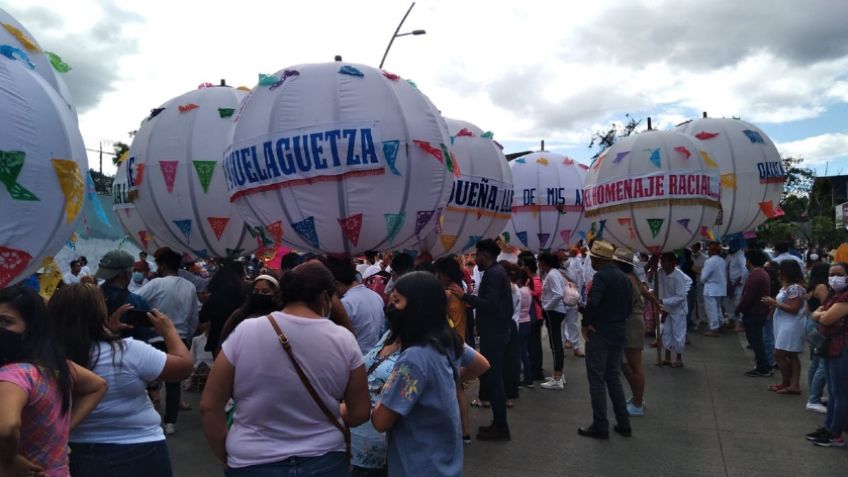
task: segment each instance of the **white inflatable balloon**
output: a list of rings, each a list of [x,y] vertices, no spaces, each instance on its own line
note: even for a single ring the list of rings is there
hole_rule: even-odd
[[[250,224],[260,229],[282,230],[283,241],[294,248],[327,254],[354,255],[370,250],[411,249],[436,226],[434,217],[447,203],[455,175],[460,172],[449,149],[450,139],[445,123],[435,106],[411,84],[396,76],[368,66],[336,62],[293,66],[263,79],[244,102],[237,121],[234,144],[228,151],[225,162],[229,191]]]
[[[57,92],[68,108],[72,110],[76,120],[76,113],[70,92],[56,68],[62,69],[65,73],[70,70],[69,66],[53,53],[45,51],[37,41],[23,25],[5,11],[0,8],[0,54],[8,58],[17,59],[48,82]]]
[[[159,246],[155,238],[147,229],[136,209],[131,197],[128,183],[127,160],[119,164],[112,186],[113,204],[113,211],[122,229],[133,243],[151,256]]]
[[[721,199],[722,211],[720,222],[715,228],[720,237],[754,230],[766,220],[783,214],[779,206],[785,173],[778,150],[765,133],[752,124],[736,119],[712,118],[701,118],[681,124],[675,130],[696,138],[699,146],[718,164],[722,193]]]
[[[84,174],[88,172],[85,148],[75,117],[51,85],[20,61],[0,56],[0,115],[3,119],[3,125],[0,129],[0,209],[3,219],[0,225],[0,287],[5,287],[27,277],[40,267],[44,259],[50,258],[64,246],[77,226],[84,205],[85,189]]]
[[[511,215],[513,189],[511,172],[507,161],[500,147],[492,140],[492,136],[469,122],[445,118],[452,140],[451,150],[455,155],[460,173],[454,183],[447,206],[437,217],[434,231],[421,239],[418,248],[436,258],[450,254],[460,254],[474,247],[478,241],[484,238],[493,238],[502,232]]]
[[[545,250],[559,250],[584,238],[587,225],[583,215],[582,190],[586,174],[586,166],[562,155],[546,151],[542,151],[525,155],[510,162],[514,186],[513,216],[506,229],[504,238],[512,245],[538,252]]]
[[[584,189],[583,200],[587,216],[598,223],[596,235],[617,245],[653,255],[674,251],[702,238],[710,238],[720,209],[720,193],[718,167],[708,153],[699,149],[697,142],[689,136],[676,132],[651,130],[624,138],[605,151],[589,168]]]
[[[153,235],[159,244],[166,245],[175,250],[202,258],[235,256],[252,253],[258,246],[257,242],[246,229],[243,220],[228,199],[222,162],[225,148],[231,143],[234,125],[233,117],[246,93],[233,88],[212,86],[200,88],[172,99],[151,112],[151,116],[145,119],[133,141],[127,159],[128,181],[134,205],[146,227],[147,233]]]

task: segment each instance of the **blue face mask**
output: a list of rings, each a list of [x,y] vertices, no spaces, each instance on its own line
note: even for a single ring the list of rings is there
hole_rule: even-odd
[[[132,273],[132,281],[137,284],[139,284],[143,283],[144,279],[144,274],[141,272],[136,271]]]

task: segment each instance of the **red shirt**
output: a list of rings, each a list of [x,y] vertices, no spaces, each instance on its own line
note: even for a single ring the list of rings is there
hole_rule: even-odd
[[[768,274],[763,268],[756,268],[750,272],[743,288],[739,303],[735,310],[737,314],[760,316],[768,316],[770,310],[768,305],[760,301],[764,297],[771,296],[771,282]]]
[[[829,338],[827,344],[828,348],[827,355],[830,358],[835,358],[840,356],[843,348],[848,347],[848,316],[844,316],[839,320],[831,325],[827,325],[820,324],[818,328],[820,333]],[[836,296],[830,298],[824,303],[823,308],[826,312],[833,304],[848,302],[848,290]]]

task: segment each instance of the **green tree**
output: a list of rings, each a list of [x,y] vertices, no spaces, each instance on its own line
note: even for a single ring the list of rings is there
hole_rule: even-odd
[[[597,159],[604,151],[616,143],[620,138],[630,136],[641,123],[643,121],[630,117],[629,113],[625,114],[626,122],[621,125],[613,123],[609,129],[605,131],[597,131],[592,137],[588,147],[591,149],[597,145],[599,149],[592,157],[593,160]]]
[[[113,165],[117,166],[120,158],[125,152],[129,151],[130,147],[126,144],[120,141],[113,144],[113,148],[114,152],[113,151],[112,159]]]

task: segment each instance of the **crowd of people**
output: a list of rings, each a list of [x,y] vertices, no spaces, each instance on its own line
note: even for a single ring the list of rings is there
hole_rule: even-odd
[[[361,260],[293,254],[283,257],[281,270],[269,270],[256,261],[211,261],[202,266],[165,247],[156,251],[153,261],[117,250],[105,254],[92,275],[84,256],[74,260],[60,287],[47,301],[25,284],[0,290],[0,475],[89,476],[172,475],[167,437],[177,432],[178,415],[191,407],[180,398],[186,379],[193,376],[203,389],[200,407],[202,425],[209,445],[229,476],[309,474],[335,476],[462,475],[463,446],[473,443],[468,407],[490,408],[492,421],[472,434],[480,441],[511,441],[508,414],[523,387],[562,392],[567,387],[565,354],[584,359],[592,410],[591,422],[576,431],[586,438],[609,439],[608,397],[614,414],[613,433],[631,437],[631,419],[646,417],[643,351],[648,340],[663,352],[660,364],[682,369],[688,337],[704,325],[707,338],[743,331],[756,362],[744,376],[769,377],[779,369],[780,382],[764,387],[780,395],[801,395],[800,375],[807,362],[809,380],[806,410],[823,413],[823,426],[805,436],[817,446],[841,447],[848,418],[848,264],[826,262],[826,253],[795,254],[786,243],[777,244],[773,255],[740,242],[696,244],[684,251],[651,258],[601,240],[555,253],[520,252],[499,239],[478,241],[473,255],[441,257],[367,253]],[[543,336],[553,356],[545,375]],[[197,367],[198,355],[208,352],[211,366]],[[466,394],[479,381],[476,397]]]

